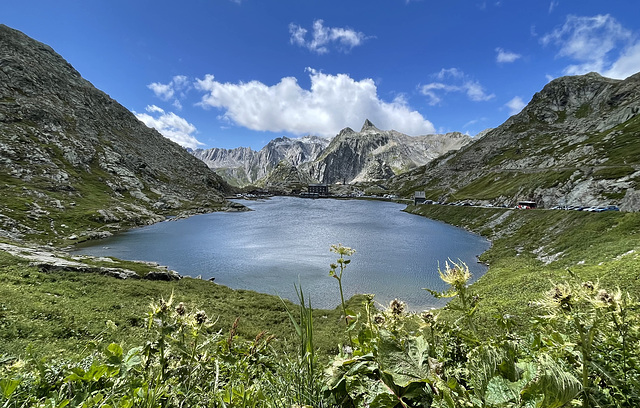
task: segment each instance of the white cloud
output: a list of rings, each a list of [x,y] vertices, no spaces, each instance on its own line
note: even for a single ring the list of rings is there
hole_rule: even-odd
[[[556,1],[552,0],[550,3],[548,11],[550,15],[559,4],[559,1]]]
[[[330,75],[308,68],[311,81],[311,89],[303,89],[293,77],[284,77],[276,85],[267,85],[258,81],[234,83],[223,83],[216,81],[213,75],[208,75],[203,79],[196,80],[195,88],[206,93],[200,102],[200,106],[218,108],[224,111],[222,117],[235,124],[254,130],[279,132],[284,131],[299,135],[312,134],[328,137],[335,136],[342,128],[349,126],[357,130],[367,118],[382,129],[395,129],[402,132],[415,135],[433,133],[434,128],[433,124],[416,111],[410,109],[404,97],[400,96],[390,102],[383,101],[378,97],[376,85],[373,80],[368,78],[357,81],[346,74]]]
[[[458,92],[464,92],[471,101],[487,101],[494,98],[495,94],[487,94],[482,86],[478,81],[471,79],[462,71],[456,68],[450,68],[448,69],[443,69],[439,72],[433,75],[437,79],[440,81],[450,80],[448,83],[440,82],[433,82],[419,87],[419,91],[427,98],[427,102],[431,105],[438,105],[442,100],[441,93]]]
[[[174,91],[170,84],[151,83],[147,87],[152,90],[157,97],[165,101],[170,99],[174,96]]]
[[[603,72],[603,76],[620,79],[624,79],[640,71],[640,42],[639,42],[625,49],[619,58],[605,71]]]
[[[309,41],[305,38],[309,30],[291,22],[289,26],[289,31],[291,35],[290,40],[291,43],[308,49],[319,54],[325,54],[329,52],[329,45],[333,44],[340,51],[347,52],[355,47],[360,45],[368,38],[362,32],[358,32],[349,28],[331,27],[324,27],[324,21],[320,19],[314,21],[313,26],[313,32]]]
[[[185,97],[191,85],[189,80],[186,76],[178,75],[173,77],[171,81],[167,84],[155,83],[148,84],[148,88],[154,92],[155,96],[164,101],[168,101],[173,98],[176,97],[173,104],[181,110],[181,105],[178,99]]]
[[[637,63],[640,59],[640,43],[631,31],[622,26],[616,19],[609,15],[598,15],[591,17],[581,17],[569,15],[562,27],[557,28],[552,32],[542,37],[541,42],[544,46],[552,44],[558,47],[557,57],[564,57],[577,62],[564,67],[564,73],[570,75],[578,75],[593,71],[617,78],[624,78],[638,71]]]
[[[507,51],[501,48],[496,48],[495,51],[497,52],[496,61],[499,63],[511,63],[515,61],[520,58],[521,58],[521,55],[513,52]]]
[[[448,77],[459,78],[464,78],[465,75],[464,72],[456,68],[447,68],[449,69],[442,68],[438,73],[434,75],[437,79],[442,81]]]
[[[517,96],[515,97],[505,104],[509,110],[510,115],[514,115],[520,112],[526,105],[526,104],[522,99],[521,97]]]
[[[184,147],[196,148],[204,143],[199,142],[192,134],[196,133],[196,127],[172,112],[167,113],[162,109],[154,105],[146,106],[147,113],[134,113],[137,118],[149,127],[154,128],[164,136]]]

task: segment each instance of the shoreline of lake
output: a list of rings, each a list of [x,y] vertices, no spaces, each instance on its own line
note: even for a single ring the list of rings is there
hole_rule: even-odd
[[[451,225],[402,212],[404,205],[382,201],[364,200],[315,200],[286,197],[275,197],[271,199],[246,203],[256,211],[237,213],[212,213],[135,229],[100,241],[93,241],[77,247],[74,253],[158,262],[186,276],[200,276],[204,279],[215,278],[215,282],[236,289],[252,290],[296,300],[293,284],[300,282],[314,302],[314,307],[332,309],[339,301],[333,295],[335,282],[328,276],[329,264],[335,262],[335,254],[329,253],[329,246],[340,242],[357,250],[344,281],[347,296],[372,292],[383,306],[396,297],[407,302],[410,308],[416,310],[443,306],[442,302],[434,302],[422,288],[426,286],[436,290],[443,290],[437,270],[448,259],[464,259],[477,277],[487,272],[487,266],[477,263],[477,257],[490,247],[490,242],[483,237]],[[156,244],[144,241],[160,238]],[[205,232],[215,231],[213,237]],[[125,245],[115,243],[125,240]]]

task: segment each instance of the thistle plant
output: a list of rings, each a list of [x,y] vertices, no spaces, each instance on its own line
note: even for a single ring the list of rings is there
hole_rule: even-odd
[[[468,288],[467,284],[472,276],[466,263],[460,261],[456,263],[450,259],[445,264],[445,270],[438,269],[441,280],[450,285],[445,292],[440,292],[425,288],[430,293],[436,298],[450,298],[457,297],[461,304],[450,303],[447,307],[452,310],[457,310],[463,313],[463,317],[467,327],[476,339],[477,332],[473,318],[477,308],[479,297],[472,295]]]
[[[582,407],[600,406],[611,398],[617,401],[625,401],[624,406],[631,406],[639,401],[639,396],[632,391],[637,381],[637,359],[629,352],[640,344],[638,336],[633,334],[637,314],[632,312],[638,303],[630,297],[623,297],[620,289],[612,293],[599,287],[600,284],[589,281],[580,283],[574,275],[571,281],[554,285],[545,298],[536,304],[547,313],[539,320],[539,325],[547,330],[547,335],[542,337],[540,345],[565,358],[569,364],[574,365],[580,373]],[[611,389],[603,394],[601,387],[606,384]],[[611,359],[612,356],[619,356],[617,361]]]

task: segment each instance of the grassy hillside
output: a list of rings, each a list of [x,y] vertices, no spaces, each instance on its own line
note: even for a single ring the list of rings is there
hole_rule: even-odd
[[[581,281],[599,281],[603,286],[613,288],[617,287],[630,293],[640,293],[640,213],[605,212],[600,213],[554,210],[518,210],[432,205],[408,206],[407,211],[468,229],[492,240],[492,247],[481,256],[480,260],[489,264],[489,271],[473,285],[473,290],[482,298],[480,310],[489,323],[495,314],[508,314],[519,316],[518,323],[525,327],[532,312],[529,304],[543,296],[554,284],[569,279],[571,274],[576,274]],[[456,254],[445,254],[454,259]]]
[[[151,303],[170,298],[173,292],[176,303],[183,302],[193,309],[203,309],[215,322],[215,328],[227,332],[236,318],[240,318],[238,332],[242,338],[251,339],[264,329],[280,339],[274,343],[285,349],[294,334],[283,303],[277,297],[243,290],[235,290],[203,280],[186,278],[173,282],[162,282],[143,280],[121,280],[101,275],[70,272],[42,273],[19,258],[0,252],[0,355],[24,355],[29,350],[39,356],[53,356],[65,349],[70,355],[81,354],[89,341],[104,334],[107,328],[106,323],[110,319],[118,327],[116,331],[109,331],[109,336],[128,346],[140,345],[146,331],[146,318]],[[342,333],[340,311],[336,310],[318,310],[316,314],[317,326],[316,342],[324,354],[336,352],[336,333]],[[351,300],[358,306],[361,300],[357,297]],[[286,301],[289,308],[296,309],[290,302]],[[336,303],[340,301],[336,288]]]

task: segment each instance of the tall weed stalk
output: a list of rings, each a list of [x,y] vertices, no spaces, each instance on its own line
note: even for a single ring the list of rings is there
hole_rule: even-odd
[[[318,363],[313,338],[314,333],[313,324],[313,311],[310,298],[305,301],[304,293],[301,286],[294,285],[299,302],[299,309],[298,318],[294,317],[294,314],[284,301],[282,302],[298,337],[299,345],[299,352],[297,359],[299,370],[295,370],[301,375],[293,375],[292,380],[295,390],[295,399],[298,404],[317,406],[321,402],[320,398],[321,380],[320,376],[321,372],[317,367]]]

